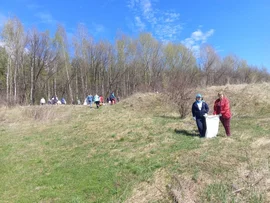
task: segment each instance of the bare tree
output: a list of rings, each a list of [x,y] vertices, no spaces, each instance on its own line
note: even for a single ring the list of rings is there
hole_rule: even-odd
[[[24,104],[28,102],[35,104],[37,99],[46,94],[48,98],[57,93],[68,96],[68,100],[82,99],[89,93],[97,93],[107,97],[112,90],[120,97],[126,97],[138,91],[165,91],[179,110],[181,117],[185,117],[189,110],[189,96],[192,90],[198,85],[219,85],[241,83],[251,83],[265,81],[270,81],[270,75],[265,67],[251,66],[247,62],[232,55],[221,58],[212,46],[206,44],[201,47],[200,58],[195,58],[193,52],[181,44],[173,43],[163,43],[154,38],[151,33],[141,33],[136,37],[132,37],[122,34],[117,35],[115,42],[111,42],[104,40],[95,41],[89,34],[86,27],[80,24],[74,36],[71,50],[64,27],[59,25],[53,39],[48,32],[41,32],[36,29],[32,29],[26,34],[21,23],[17,18],[7,20],[1,33],[0,46],[5,48],[0,50],[0,93],[6,95],[5,99],[9,102]]]
[[[51,43],[49,35],[49,32],[39,32],[35,29],[33,29],[29,34],[29,45],[28,47],[30,59],[31,69],[30,73],[31,77],[30,76],[31,80],[30,97],[31,104],[35,104],[37,89],[38,80],[41,74],[45,71],[45,67],[49,67],[53,63],[57,56],[51,51]]]
[[[232,55],[229,55],[223,58],[221,66],[219,70],[218,69],[215,75],[215,79],[214,84],[217,85],[223,85],[233,83],[235,83],[235,77],[236,75],[234,74],[237,69],[239,61],[239,60],[236,56]]]
[[[5,79],[5,77],[6,69],[8,61],[8,55],[6,51],[3,47],[0,47],[0,94],[1,98],[4,98],[5,82],[6,77]]]
[[[165,48],[165,53],[167,73],[167,80],[166,91],[170,100],[175,104],[178,109],[181,118],[185,118],[190,110],[190,105],[189,103],[190,99],[190,95],[193,89],[193,88],[197,86],[198,76],[199,71],[196,66],[196,60],[192,52],[181,44],[177,45],[169,44]]]
[[[218,70],[219,68],[220,70],[221,62],[221,61],[214,48],[208,45],[204,45],[201,47],[200,56],[200,63],[201,69],[203,72],[204,77],[206,86],[209,86],[214,84],[215,79],[215,75]]]
[[[78,77],[76,78],[77,82],[78,88],[81,88],[81,96],[77,95],[77,97],[84,97],[87,93],[88,89],[93,90],[92,85],[93,78],[95,73],[94,68],[95,59],[94,54],[95,49],[94,48],[94,44],[93,40],[89,35],[85,26],[79,23],[77,31],[73,39],[73,44],[75,53],[76,63],[76,68],[77,68],[76,72]]]
[[[4,26],[3,30],[2,31],[2,37],[4,42],[4,46],[6,47],[8,55],[7,71],[6,76],[6,97],[7,101],[11,101],[9,99],[13,94],[13,102],[16,103],[17,101],[17,92],[18,84],[17,86],[18,76],[18,72],[21,67],[22,69],[22,62],[21,64],[23,54],[25,51],[26,42],[26,38],[22,24],[18,18],[14,17],[15,18],[8,19]]]
[[[73,101],[73,93],[71,85],[71,78],[70,76],[71,68],[69,60],[69,49],[68,42],[66,34],[66,32],[63,26],[60,25],[59,24],[56,32],[54,41],[57,51],[59,58],[61,61],[59,60],[60,63],[63,63],[64,68],[66,75],[66,77],[67,81],[66,81],[68,88],[69,92],[68,96],[70,101]],[[60,65],[59,63],[58,65]]]

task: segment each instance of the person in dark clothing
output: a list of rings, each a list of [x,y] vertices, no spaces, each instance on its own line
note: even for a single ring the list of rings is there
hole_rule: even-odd
[[[202,100],[202,98],[201,94],[197,94],[196,97],[196,101],[193,103],[192,108],[192,112],[193,118],[196,122],[200,135],[200,137],[205,137],[206,130],[207,126],[206,125],[206,121],[205,117],[209,111],[209,108],[206,102]]]
[[[53,96],[51,100],[52,102],[52,104],[57,104],[58,100],[58,98],[55,94],[54,98]]]

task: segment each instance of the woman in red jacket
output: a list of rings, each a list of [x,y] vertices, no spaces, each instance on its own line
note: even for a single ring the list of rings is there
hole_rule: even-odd
[[[219,98],[215,101],[214,106],[214,115],[220,115],[220,120],[224,127],[226,132],[226,135],[229,136],[231,135],[230,128],[230,122],[231,116],[229,100],[225,97],[224,96],[223,92],[219,92],[218,95]]]

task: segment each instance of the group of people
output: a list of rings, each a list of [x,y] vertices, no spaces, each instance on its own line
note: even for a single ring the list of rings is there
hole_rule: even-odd
[[[218,94],[218,98],[215,100],[214,105],[213,114],[215,115],[219,115],[220,120],[225,130],[227,136],[231,136],[230,125],[231,116],[230,105],[229,101],[227,97],[225,97],[223,92],[219,92]],[[206,124],[206,117],[209,111],[209,109],[208,104],[204,101],[202,95],[197,93],[196,97],[196,101],[193,103],[192,108],[192,112],[193,118],[196,122],[200,135],[200,137],[205,137],[207,127]]]
[[[104,102],[103,96],[100,96],[96,94],[93,96],[90,94],[89,94],[86,99],[88,101],[86,101],[88,105],[89,103],[90,107],[91,108],[92,108],[92,104],[95,103],[96,105],[97,110]]]
[[[93,96],[90,94],[89,94],[86,99],[87,104],[89,104],[90,108],[92,108],[92,104],[95,103],[96,105],[97,110],[100,106],[101,105],[105,104],[104,103],[104,99],[103,96],[100,96],[96,94],[97,95]],[[111,104],[112,105],[116,103],[116,99],[117,99],[115,96],[114,92],[113,91],[107,99],[107,103]],[[118,100],[119,102],[119,99]]]
[[[54,96],[50,99],[49,99],[47,103],[50,104],[54,105],[55,104],[66,104],[66,100],[63,98],[62,97],[60,101],[57,96]],[[46,103],[46,101],[44,97],[42,97],[40,101],[40,105],[45,105]]]
[[[207,103],[203,100],[203,98],[201,94],[197,94],[196,99],[192,106],[192,111],[193,119],[196,121],[197,127],[199,131],[200,137],[205,137],[206,132],[207,128],[206,123],[206,117],[209,111],[209,107]],[[213,114],[215,115],[219,115],[220,120],[225,130],[227,136],[231,136],[230,125],[231,116],[230,105],[229,101],[227,97],[225,97],[223,92],[219,92],[218,94],[218,98],[215,100],[214,105],[214,109]],[[103,96],[100,96],[96,93],[93,97],[90,93],[85,100],[85,104],[90,106],[90,108],[92,108],[92,104],[95,103],[97,109],[102,105],[104,104],[104,100]],[[60,101],[56,95],[54,96],[48,100],[48,104],[66,104],[66,101],[63,97]],[[107,99],[107,103],[111,104],[112,105],[116,103],[116,100],[119,101],[119,97],[117,99],[113,91]],[[40,101],[40,105],[45,105],[46,101],[44,97],[42,97]],[[79,101],[78,99],[78,104],[80,104]]]
[[[95,106],[96,104],[96,108],[98,108],[102,105],[104,104],[104,100],[103,96],[99,96],[98,94],[95,94],[93,97],[90,93],[85,99],[84,103],[82,104],[87,105],[89,105],[91,109],[94,102]],[[67,104],[66,100],[63,97],[60,101],[56,95],[49,99],[47,103],[48,104],[53,104],[51,105],[58,104]],[[107,99],[107,103],[111,104],[115,104],[117,100],[119,103],[119,97],[116,97],[114,93],[113,91]],[[44,97],[42,97],[40,101],[40,105],[45,105],[46,103],[46,101]],[[77,100],[77,104],[80,105],[81,105],[81,101],[78,99]],[[73,100],[72,103],[72,104],[76,104]]]

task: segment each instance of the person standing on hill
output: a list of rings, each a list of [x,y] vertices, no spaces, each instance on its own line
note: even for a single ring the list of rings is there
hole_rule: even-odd
[[[196,122],[200,135],[200,137],[205,137],[206,129],[207,128],[206,123],[206,118],[204,116],[208,114],[209,108],[206,102],[202,100],[202,98],[201,94],[197,94],[196,97],[196,101],[193,103],[192,108],[192,112],[193,118]]]
[[[57,104],[58,102],[58,98],[55,94],[55,96],[53,96],[51,100],[52,102],[52,104]]]
[[[102,95],[100,97],[100,105],[103,105],[104,101],[104,99]]]
[[[90,106],[90,108],[92,108],[93,98],[93,97],[90,93],[87,97],[88,102]]]
[[[115,104],[116,100],[114,93],[113,91],[110,96],[110,100],[112,105]]]
[[[65,104],[64,105],[66,104],[66,101],[63,97],[61,100],[61,104]]]
[[[226,133],[227,136],[231,136],[230,125],[231,113],[230,108],[230,104],[228,98],[225,97],[223,93],[224,92],[219,92],[218,95],[219,98],[215,101],[214,106],[214,110],[213,114],[215,115],[219,115],[220,116],[220,120],[223,125],[225,129]]]
[[[100,102],[100,97],[96,94],[94,97],[94,101],[98,110]]]

